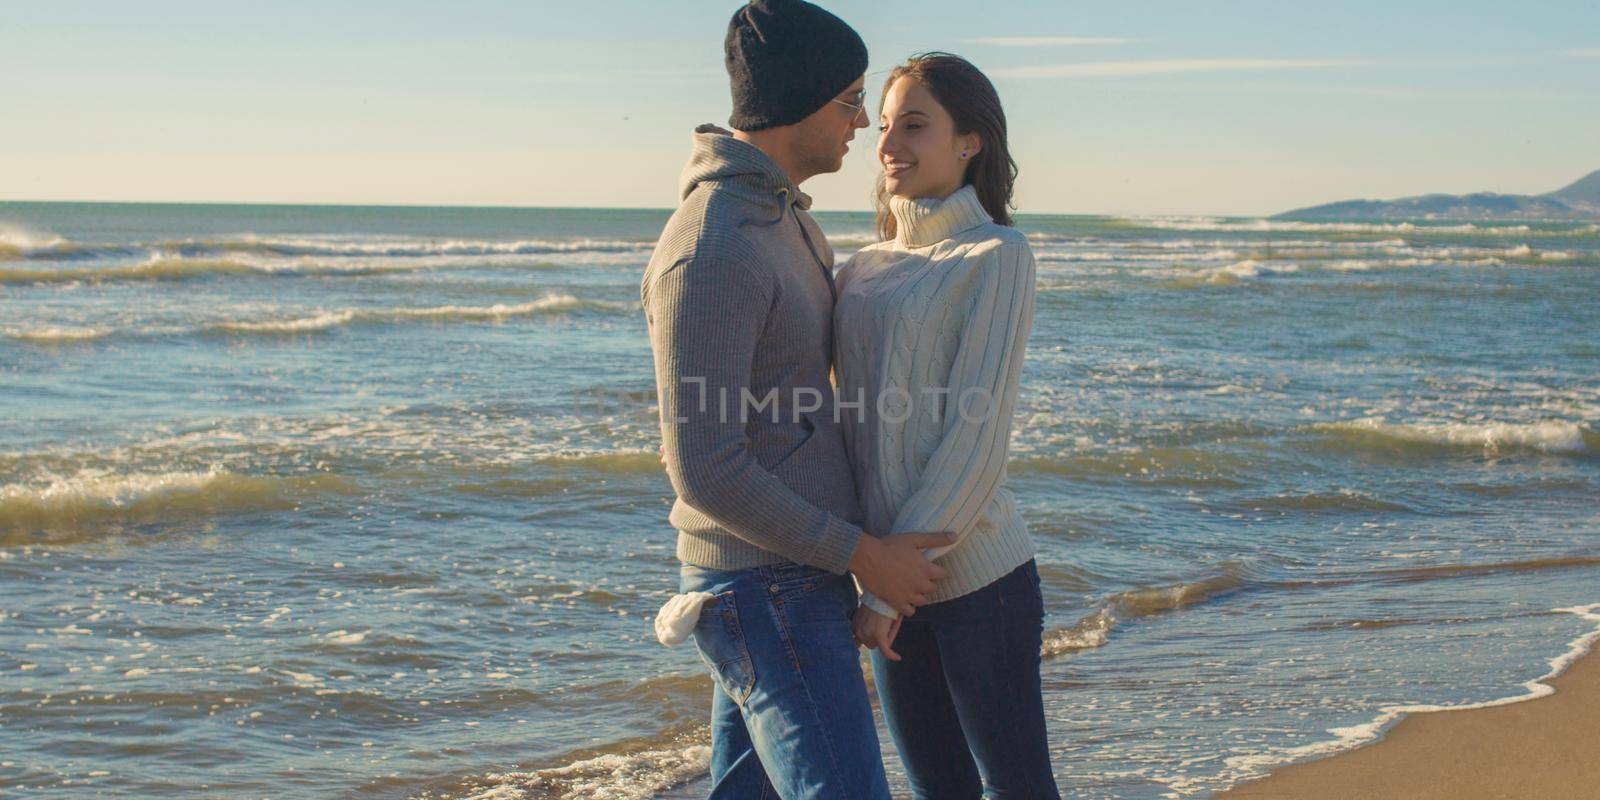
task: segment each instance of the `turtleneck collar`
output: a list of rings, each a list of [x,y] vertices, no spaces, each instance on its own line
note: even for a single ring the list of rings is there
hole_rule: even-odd
[[[924,247],[993,220],[980,202],[972,185],[967,185],[945,198],[923,198],[913,199],[891,196],[889,208],[896,221],[896,241],[903,246]]]

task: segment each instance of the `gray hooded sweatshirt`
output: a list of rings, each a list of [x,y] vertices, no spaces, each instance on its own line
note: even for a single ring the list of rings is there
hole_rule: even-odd
[[[695,130],[693,154],[681,177],[681,205],[666,225],[643,277],[641,291],[654,357],[667,473],[677,497],[668,521],[678,530],[677,557],[685,563],[717,570],[796,561],[842,575],[862,534],[862,518],[832,387],[833,252],[807,211],[810,201],[771,158],[753,145],[701,127]]]

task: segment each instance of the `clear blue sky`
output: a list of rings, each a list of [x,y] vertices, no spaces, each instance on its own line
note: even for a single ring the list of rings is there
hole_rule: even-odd
[[[0,2],[0,199],[311,202],[670,207],[693,124],[727,119],[729,102],[720,46],[735,3],[721,0],[434,2]],[[871,46],[869,86],[875,102],[883,71],[912,52],[940,48],[964,54],[992,74],[1006,104],[1022,174],[1016,199],[1023,212],[1263,214],[1336,199],[1463,191],[1543,192],[1600,168],[1600,2],[1568,2],[1135,2],[1111,3],[835,0],[822,3],[854,25]],[[823,209],[865,208],[876,165],[864,130],[843,171],[805,185]]]

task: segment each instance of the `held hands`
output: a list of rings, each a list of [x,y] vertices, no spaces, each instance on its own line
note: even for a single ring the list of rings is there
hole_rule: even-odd
[[[903,616],[913,616],[916,606],[925,604],[937,581],[947,577],[948,571],[924,557],[920,550],[953,544],[957,537],[947,533],[903,533],[885,537],[881,540],[863,535],[847,567],[865,588]]]
[[[891,619],[864,605],[856,610],[853,620],[854,637],[858,645],[878,650],[887,658],[893,661],[900,661],[901,657],[893,650],[891,646],[901,627],[902,618],[897,616]]]

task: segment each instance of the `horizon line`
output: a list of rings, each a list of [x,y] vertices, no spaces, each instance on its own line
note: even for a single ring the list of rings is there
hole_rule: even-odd
[[[144,205],[167,206],[242,206],[265,207],[438,209],[519,210],[639,211],[672,213],[677,207],[619,206],[582,206],[463,204],[252,201],[204,201],[170,200],[147,201],[125,200],[0,199],[0,204],[67,205]],[[1264,218],[1285,212],[1274,212],[1267,214],[1232,214],[1208,212],[1091,212],[1017,211],[1017,217],[1179,217]],[[873,209],[822,209],[818,213],[873,214]]]

